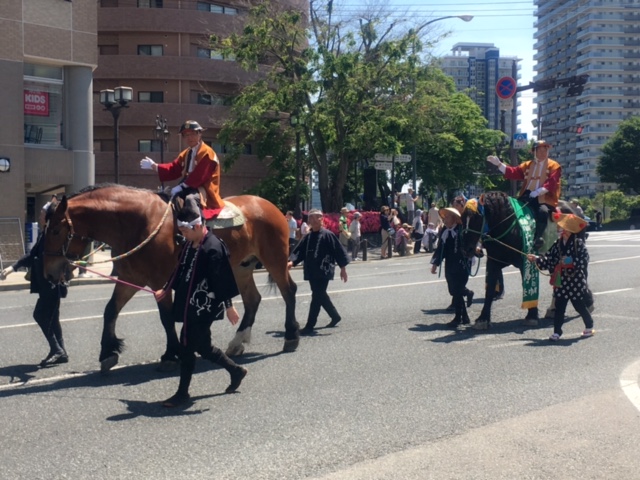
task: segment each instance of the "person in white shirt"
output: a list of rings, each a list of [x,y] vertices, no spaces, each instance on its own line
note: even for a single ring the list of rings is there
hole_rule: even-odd
[[[360,224],[361,213],[355,212],[352,219],[351,223],[348,228],[351,235],[351,239],[352,261],[359,261],[358,255],[360,246],[361,238],[361,222]]]
[[[293,211],[287,211],[285,216],[286,216],[287,221],[289,228],[289,245],[291,249],[296,243],[296,238],[297,222],[293,215]]]

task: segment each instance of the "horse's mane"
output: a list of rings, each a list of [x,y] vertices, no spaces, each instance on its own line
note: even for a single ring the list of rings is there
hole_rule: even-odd
[[[488,217],[498,221],[504,219],[512,214],[513,210],[509,201],[509,197],[505,192],[497,191],[492,191],[484,193],[484,201],[485,211]]]

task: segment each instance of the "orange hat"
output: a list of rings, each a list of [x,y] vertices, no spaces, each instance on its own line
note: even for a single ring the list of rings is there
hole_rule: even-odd
[[[559,227],[563,229],[575,234],[580,233],[588,225],[587,221],[573,214],[554,213],[553,215],[554,219]]]

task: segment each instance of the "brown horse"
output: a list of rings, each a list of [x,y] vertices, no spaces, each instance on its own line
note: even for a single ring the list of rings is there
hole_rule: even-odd
[[[146,190],[116,185],[100,185],[86,188],[59,203],[49,222],[45,235],[45,275],[50,279],[58,279],[70,260],[78,260],[91,240],[95,240],[110,245],[114,255],[126,255],[116,263],[119,280],[138,286],[148,286],[155,290],[162,288],[175,268],[181,248],[175,242],[175,223],[168,204],[156,193]],[[244,351],[244,344],[249,342],[252,327],[261,298],[253,278],[253,271],[258,261],[262,263],[278,287],[286,305],[285,334],[284,351],[295,351],[299,342],[299,325],[295,317],[295,295],[297,288],[287,269],[289,229],[285,217],[272,203],[259,197],[245,195],[225,199],[240,208],[246,219],[245,225],[213,231],[229,248],[233,270],[244,305],[244,314],[240,325],[227,350],[229,355],[241,355]],[[119,312],[138,290],[124,283],[116,283],[112,296],[105,308],[99,362],[104,373],[116,365],[124,345],[123,340],[116,337],[116,322]],[[171,313],[172,305],[171,295],[167,295],[158,305],[162,324],[167,336],[166,350],[161,358],[162,368],[169,368],[177,361],[179,343]]]

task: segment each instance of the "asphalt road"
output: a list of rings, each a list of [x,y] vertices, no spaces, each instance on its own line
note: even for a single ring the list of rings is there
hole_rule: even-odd
[[[505,271],[506,299],[494,303],[494,327],[485,333],[466,329],[455,332],[443,328],[453,315],[444,311],[449,302],[444,279],[429,273],[428,255],[350,264],[348,283],[332,282],[329,291],[344,319],[339,326],[302,340],[297,353],[281,354],[285,304],[275,294],[262,287],[263,300],[251,343],[241,361],[250,371],[238,394],[223,395],[229,377],[199,359],[191,390],[195,403],[183,410],[165,410],[157,403],[175,393],[177,374],[160,374],[154,369],[165,343],[152,296],[138,293],[121,314],[117,329],[128,345],[119,366],[106,377],[97,373],[102,311],[112,289],[107,285],[73,286],[60,312],[71,363],[45,369],[36,367],[48,348],[31,315],[36,298],[25,291],[0,292],[0,478],[5,479],[350,479],[640,479],[640,419],[638,301],[640,286],[640,232],[595,232],[589,238],[591,286],[596,295],[595,337],[579,340],[583,325],[570,306],[563,340],[551,345],[549,320],[534,328],[521,325],[519,274],[513,269]],[[303,324],[311,297],[299,269],[292,272],[299,286],[297,313]],[[473,319],[480,313],[484,268],[468,284],[477,294],[469,315]],[[233,335],[233,328],[225,321],[213,324],[214,341],[223,348]],[[542,313],[550,302],[551,288],[542,276]],[[265,273],[257,274],[257,284],[265,285]],[[321,315],[320,326],[330,321]]]

